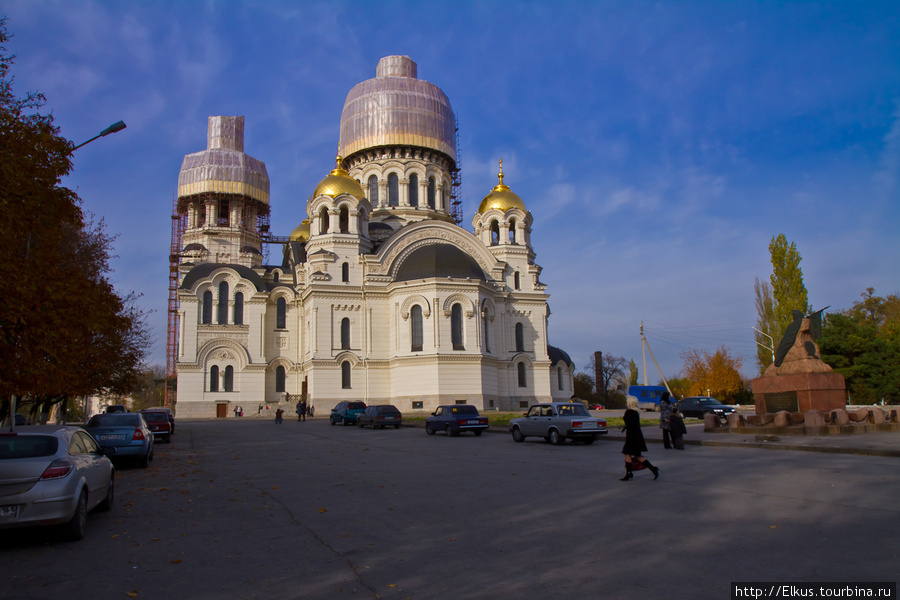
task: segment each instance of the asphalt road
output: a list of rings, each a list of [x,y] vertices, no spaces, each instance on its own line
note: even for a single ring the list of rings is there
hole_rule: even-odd
[[[304,423],[225,419],[179,423],[172,445],[160,444],[150,469],[120,468],[115,509],[89,517],[87,538],[77,543],[58,542],[50,531],[31,529],[0,533],[1,599],[118,599],[371,598],[454,599],[511,597],[548,599],[731,598],[730,582],[839,582],[896,581],[900,554],[900,463],[897,458],[728,448],[689,447],[682,452],[651,444],[648,456],[663,470],[657,482],[647,470],[624,483],[620,440],[557,447],[538,440],[516,445],[507,434],[427,436],[420,427],[373,431],[331,425],[321,418]]]

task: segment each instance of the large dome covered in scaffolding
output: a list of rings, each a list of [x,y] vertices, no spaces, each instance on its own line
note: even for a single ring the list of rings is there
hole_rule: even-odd
[[[415,146],[440,151],[456,162],[455,123],[454,114],[447,95],[434,84],[417,78],[417,64],[407,56],[388,56],[381,59],[377,66],[376,77],[359,83],[348,93],[341,116],[339,150],[341,156],[348,157],[359,150],[390,145]]]

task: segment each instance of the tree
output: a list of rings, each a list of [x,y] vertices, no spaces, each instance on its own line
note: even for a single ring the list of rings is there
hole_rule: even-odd
[[[576,373],[574,377],[574,395],[579,398],[587,400],[593,399],[594,393],[594,379],[589,374],[583,373]]]
[[[810,312],[807,296],[807,291],[803,282],[803,275],[799,264],[802,259],[794,242],[788,243],[783,233],[771,239],[769,247],[773,272],[770,278],[773,302],[774,324],[777,335],[773,335],[776,345],[793,319],[792,310],[800,310],[804,315]]]
[[[868,288],[851,308],[837,313],[827,313],[823,321],[822,334],[818,342],[823,361],[845,377],[847,389],[856,404],[868,404],[883,401],[887,403],[900,403],[900,296],[890,295],[885,298],[874,296],[874,288]]]
[[[0,256],[4,256],[0,266],[0,360],[0,419],[9,411],[9,402],[23,400],[40,406],[45,415],[50,405],[105,389],[129,390],[150,339],[143,313],[135,307],[133,295],[121,299],[108,279],[110,254],[113,238],[105,234],[102,220],[95,224],[83,214],[77,194],[59,184],[71,169],[72,143],[60,136],[52,116],[39,114],[46,100],[40,93],[30,93],[20,100],[13,92],[10,71],[14,58],[7,51],[8,36],[5,19],[0,19]]]
[[[628,364],[629,372],[629,376],[628,381],[629,385],[636,385],[638,381],[638,369],[636,364],[633,359],[630,359]]]
[[[727,402],[731,400],[743,390],[743,381],[740,373],[743,359],[739,356],[731,357],[723,345],[710,355],[709,351],[692,349],[684,351],[681,355],[684,361],[684,376],[691,382],[690,395],[710,395]]]
[[[760,374],[773,362],[775,346],[778,342],[777,331],[771,287],[769,282],[755,278],[754,288],[756,297],[757,321],[754,337],[757,343],[757,362]]]

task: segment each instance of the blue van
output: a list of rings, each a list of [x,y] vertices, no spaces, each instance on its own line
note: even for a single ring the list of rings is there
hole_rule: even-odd
[[[660,407],[659,404],[663,393],[669,391],[663,386],[653,386],[633,385],[628,388],[628,395],[636,397],[638,401],[638,410],[659,411]]]

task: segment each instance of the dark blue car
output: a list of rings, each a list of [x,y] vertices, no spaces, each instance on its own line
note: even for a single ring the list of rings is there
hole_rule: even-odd
[[[426,433],[432,435],[437,431],[445,431],[448,436],[454,436],[466,431],[470,431],[479,437],[489,426],[488,419],[479,415],[477,408],[471,405],[443,405],[436,408],[432,415],[426,418]]]

